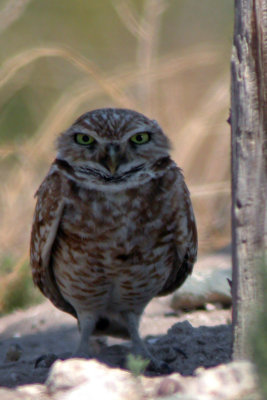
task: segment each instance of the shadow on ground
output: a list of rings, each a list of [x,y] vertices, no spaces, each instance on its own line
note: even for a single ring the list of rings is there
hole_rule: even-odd
[[[225,325],[192,327],[188,321],[175,323],[168,331],[166,335],[156,336],[146,336],[146,341],[151,352],[158,358],[167,362],[172,369],[184,375],[192,375],[195,369],[201,366],[210,367],[229,362],[231,357],[231,325]],[[77,326],[63,325],[55,329],[49,329],[45,331],[28,334],[17,337],[7,338],[8,331],[0,336],[0,386],[13,387],[23,384],[36,383],[44,383],[50,370],[40,362],[38,367],[35,366],[37,358],[43,354],[52,353],[59,355],[71,352],[76,345],[78,340]],[[98,352],[98,359],[114,367],[123,367],[125,363],[125,358],[130,349],[130,342],[125,342],[109,346],[104,341],[97,340],[92,344]],[[7,352],[14,344],[18,346],[21,356],[18,361],[5,360]],[[146,375],[154,375],[149,370]]]

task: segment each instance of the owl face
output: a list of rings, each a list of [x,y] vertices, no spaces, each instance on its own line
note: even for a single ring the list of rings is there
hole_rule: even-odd
[[[58,150],[58,154],[57,158],[67,162],[81,179],[101,183],[106,182],[115,183],[127,179],[134,179],[135,175],[145,174],[159,159],[169,156],[169,142],[156,121],[149,119],[143,115],[134,111],[124,109],[106,108],[92,111],[82,115],[70,128],[59,137],[57,145]]]

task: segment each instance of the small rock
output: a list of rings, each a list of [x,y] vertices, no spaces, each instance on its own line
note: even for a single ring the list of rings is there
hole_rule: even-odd
[[[46,396],[46,388],[44,385],[38,384],[32,384],[30,385],[26,385],[18,386],[17,388],[17,392],[22,393],[25,397],[26,400],[33,398],[34,399],[43,400]]]
[[[216,305],[209,303],[208,302],[205,306],[205,309],[208,311],[214,311],[216,309]]]
[[[76,400],[86,400],[90,398],[90,400],[108,399],[111,400],[140,400],[140,386],[130,373],[116,368],[110,368],[94,360],[71,359],[64,361],[56,361],[51,370],[48,378],[46,382],[48,393],[53,399]]]
[[[157,391],[157,395],[160,396],[169,396],[175,393],[184,391],[183,390],[183,386],[177,381],[171,378],[164,378],[160,383]]]
[[[25,395],[21,393],[20,393],[16,390],[9,389],[7,388],[2,388],[1,386],[0,391],[0,399],[3,400],[33,400],[38,398],[30,396],[25,397]],[[39,400],[39,397],[38,399]],[[41,397],[40,399],[41,400]]]
[[[196,372],[196,378],[194,379],[194,383],[191,387],[189,393],[196,396],[200,399],[237,399],[242,398],[249,394],[254,398],[256,398],[251,395],[257,393],[257,382],[255,370],[253,365],[246,361],[237,361],[227,364],[223,364],[214,368],[204,369],[199,368]]]
[[[230,288],[228,282],[229,277],[231,277],[231,268],[227,269],[217,269],[210,271],[193,272],[193,275],[189,277],[181,288],[180,288],[173,294],[170,306],[175,310],[190,310],[206,306],[207,303],[212,304],[216,303],[220,304],[224,307],[230,307],[232,300]]]

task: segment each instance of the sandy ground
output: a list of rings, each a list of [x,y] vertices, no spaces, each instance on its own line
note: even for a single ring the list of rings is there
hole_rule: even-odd
[[[170,306],[171,296],[155,299],[147,306],[141,321],[140,332],[147,342],[150,349],[158,358],[166,361],[173,370],[185,375],[193,374],[194,370],[200,366],[209,367],[230,361],[231,357],[231,311],[217,308],[213,306],[205,310],[197,310],[186,313],[176,313]],[[70,316],[58,310],[47,301],[42,304],[31,308],[25,311],[18,311],[12,314],[0,318],[0,386],[11,387],[28,383],[42,383],[46,380],[49,370],[47,364],[42,361],[36,364],[36,360],[41,356],[49,353],[60,355],[71,353],[76,347],[79,337],[76,320]],[[92,344],[99,355],[100,360],[110,365],[123,367],[125,363],[125,356],[129,351],[130,343],[119,339],[109,338],[107,340],[101,339],[95,339]]]

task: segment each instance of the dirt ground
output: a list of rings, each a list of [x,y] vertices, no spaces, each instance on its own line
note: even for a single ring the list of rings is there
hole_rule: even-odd
[[[169,364],[172,370],[179,372],[184,375],[190,375],[200,366],[209,367],[229,362],[231,358],[231,310],[217,308],[213,305],[207,306],[205,310],[195,310],[187,313],[175,312],[170,306],[171,295],[164,298],[154,299],[147,307],[142,318],[140,329],[141,335],[145,338],[152,353]],[[66,356],[74,350],[77,344],[79,337],[76,320],[70,316],[58,310],[47,301],[42,304],[31,308],[25,311],[18,311],[12,314],[0,318],[0,386],[13,387],[28,383],[42,383],[46,380],[49,370],[48,363],[41,361],[36,363],[39,357],[49,353],[59,356]],[[125,357],[129,351],[130,343],[119,339],[111,338],[106,339],[93,339],[93,345],[98,354],[100,360],[110,365],[124,367]]]

